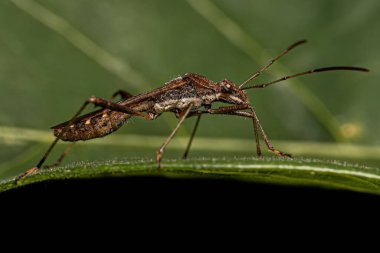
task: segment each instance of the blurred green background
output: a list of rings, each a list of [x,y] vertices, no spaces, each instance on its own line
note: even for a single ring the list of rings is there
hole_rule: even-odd
[[[0,2],[0,178],[6,178],[34,166],[53,139],[48,127],[71,118],[83,101],[92,95],[107,98],[116,90],[122,88],[134,94],[145,92],[187,72],[200,73],[215,81],[227,78],[239,84],[288,45],[300,39],[308,39],[309,43],[298,48],[282,59],[257,81],[261,82],[313,68],[337,65],[352,65],[370,68],[371,73],[347,72],[331,72],[302,77],[265,89],[248,91],[250,100],[255,107],[266,132],[277,148],[301,156],[346,160],[368,165],[380,166],[380,150],[379,84],[380,2],[376,0],[353,1],[303,0],[278,1],[270,0],[240,1],[214,0],[162,1],[118,0],[107,1],[93,0],[14,0]],[[111,136],[77,145],[65,162],[119,159],[142,157],[153,158],[158,147],[177,122],[173,115],[168,115],[151,122],[135,119]],[[256,155],[250,120],[222,116],[205,116],[202,121],[190,156],[247,156]],[[187,137],[194,123],[194,119],[189,119],[177,139],[168,148],[165,158],[179,157],[183,152]],[[49,161],[53,162],[65,145],[59,145]]]

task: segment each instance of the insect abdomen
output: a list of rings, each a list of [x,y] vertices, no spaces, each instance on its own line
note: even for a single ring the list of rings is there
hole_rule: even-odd
[[[119,112],[107,110],[102,110],[97,112],[88,114],[80,117],[73,122],[68,121],[53,127],[52,127],[55,136],[64,141],[70,141],[72,142],[80,140],[87,140],[102,137],[111,133],[115,131],[121,127],[131,116],[131,115]]]

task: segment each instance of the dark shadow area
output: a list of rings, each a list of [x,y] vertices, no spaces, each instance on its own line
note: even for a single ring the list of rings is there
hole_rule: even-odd
[[[378,220],[380,208],[380,197],[373,195],[357,193],[348,191],[328,190],[317,188],[280,186],[221,179],[174,179],[159,177],[130,177],[126,178],[109,178],[103,179],[54,181],[35,184],[0,194],[1,211],[4,217],[23,226],[39,227],[43,224],[56,229],[56,223],[71,230],[77,227],[97,228],[101,225],[113,229],[124,229],[130,231],[140,230],[148,234],[147,227],[159,234],[170,224],[184,232],[189,226],[201,233],[204,226],[223,232],[228,226],[236,228],[227,232],[233,234],[242,228],[258,232],[265,228],[286,231],[296,224],[306,230],[313,230],[317,227],[327,231],[332,227],[351,227],[355,224],[373,226]]]
[[[174,205],[181,207],[200,205],[212,207],[228,207],[232,206],[240,208],[254,207],[258,210],[265,210],[268,206],[282,209],[286,208],[299,207],[303,209],[310,209],[324,207],[331,209],[332,207],[345,209],[359,206],[365,208],[380,208],[380,197],[373,195],[340,190],[330,190],[317,188],[271,185],[223,179],[173,179],[161,177],[129,177],[127,178],[106,178],[86,180],[80,179],[75,180],[55,181],[33,184],[0,194],[0,201],[14,201],[24,203],[30,202],[37,203],[45,203],[63,205],[75,204],[80,205],[110,205],[128,209],[132,205],[148,206],[154,209],[158,206],[163,209],[162,204]]]

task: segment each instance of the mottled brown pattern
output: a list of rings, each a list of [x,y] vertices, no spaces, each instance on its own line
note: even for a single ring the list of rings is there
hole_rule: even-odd
[[[124,113],[109,110],[105,109],[106,110],[102,110],[82,116],[71,123],[69,121],[53,127],[54,135],[64,141],[72,141],[85,140],[102,137],[111,133],[115,131],[121,127],[131,116],[131,115]],[[90,124],[86,124],[86,120],[90,120]],[[103,116],[105,113],[107,116]]]

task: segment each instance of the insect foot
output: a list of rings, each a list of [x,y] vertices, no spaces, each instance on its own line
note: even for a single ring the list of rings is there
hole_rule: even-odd
[[[274,149],[270,149],[268,150],[274,153],[279,156],[284,157],[291,159],[293,159],[292,156],[292,155],[285,153],[282,152],[273,148]]]
[[[159,150],[156,155],[157,166],[157,170],[160,171],[161,171],[161,163],[163,151]]]
[[[16,176],[15,183],[17,184],[22,180],[32,174],[33,174],[39,170],[37,167],[33,167],[33,168],[28,170],[24,173],[22,174],[17,177]]]

